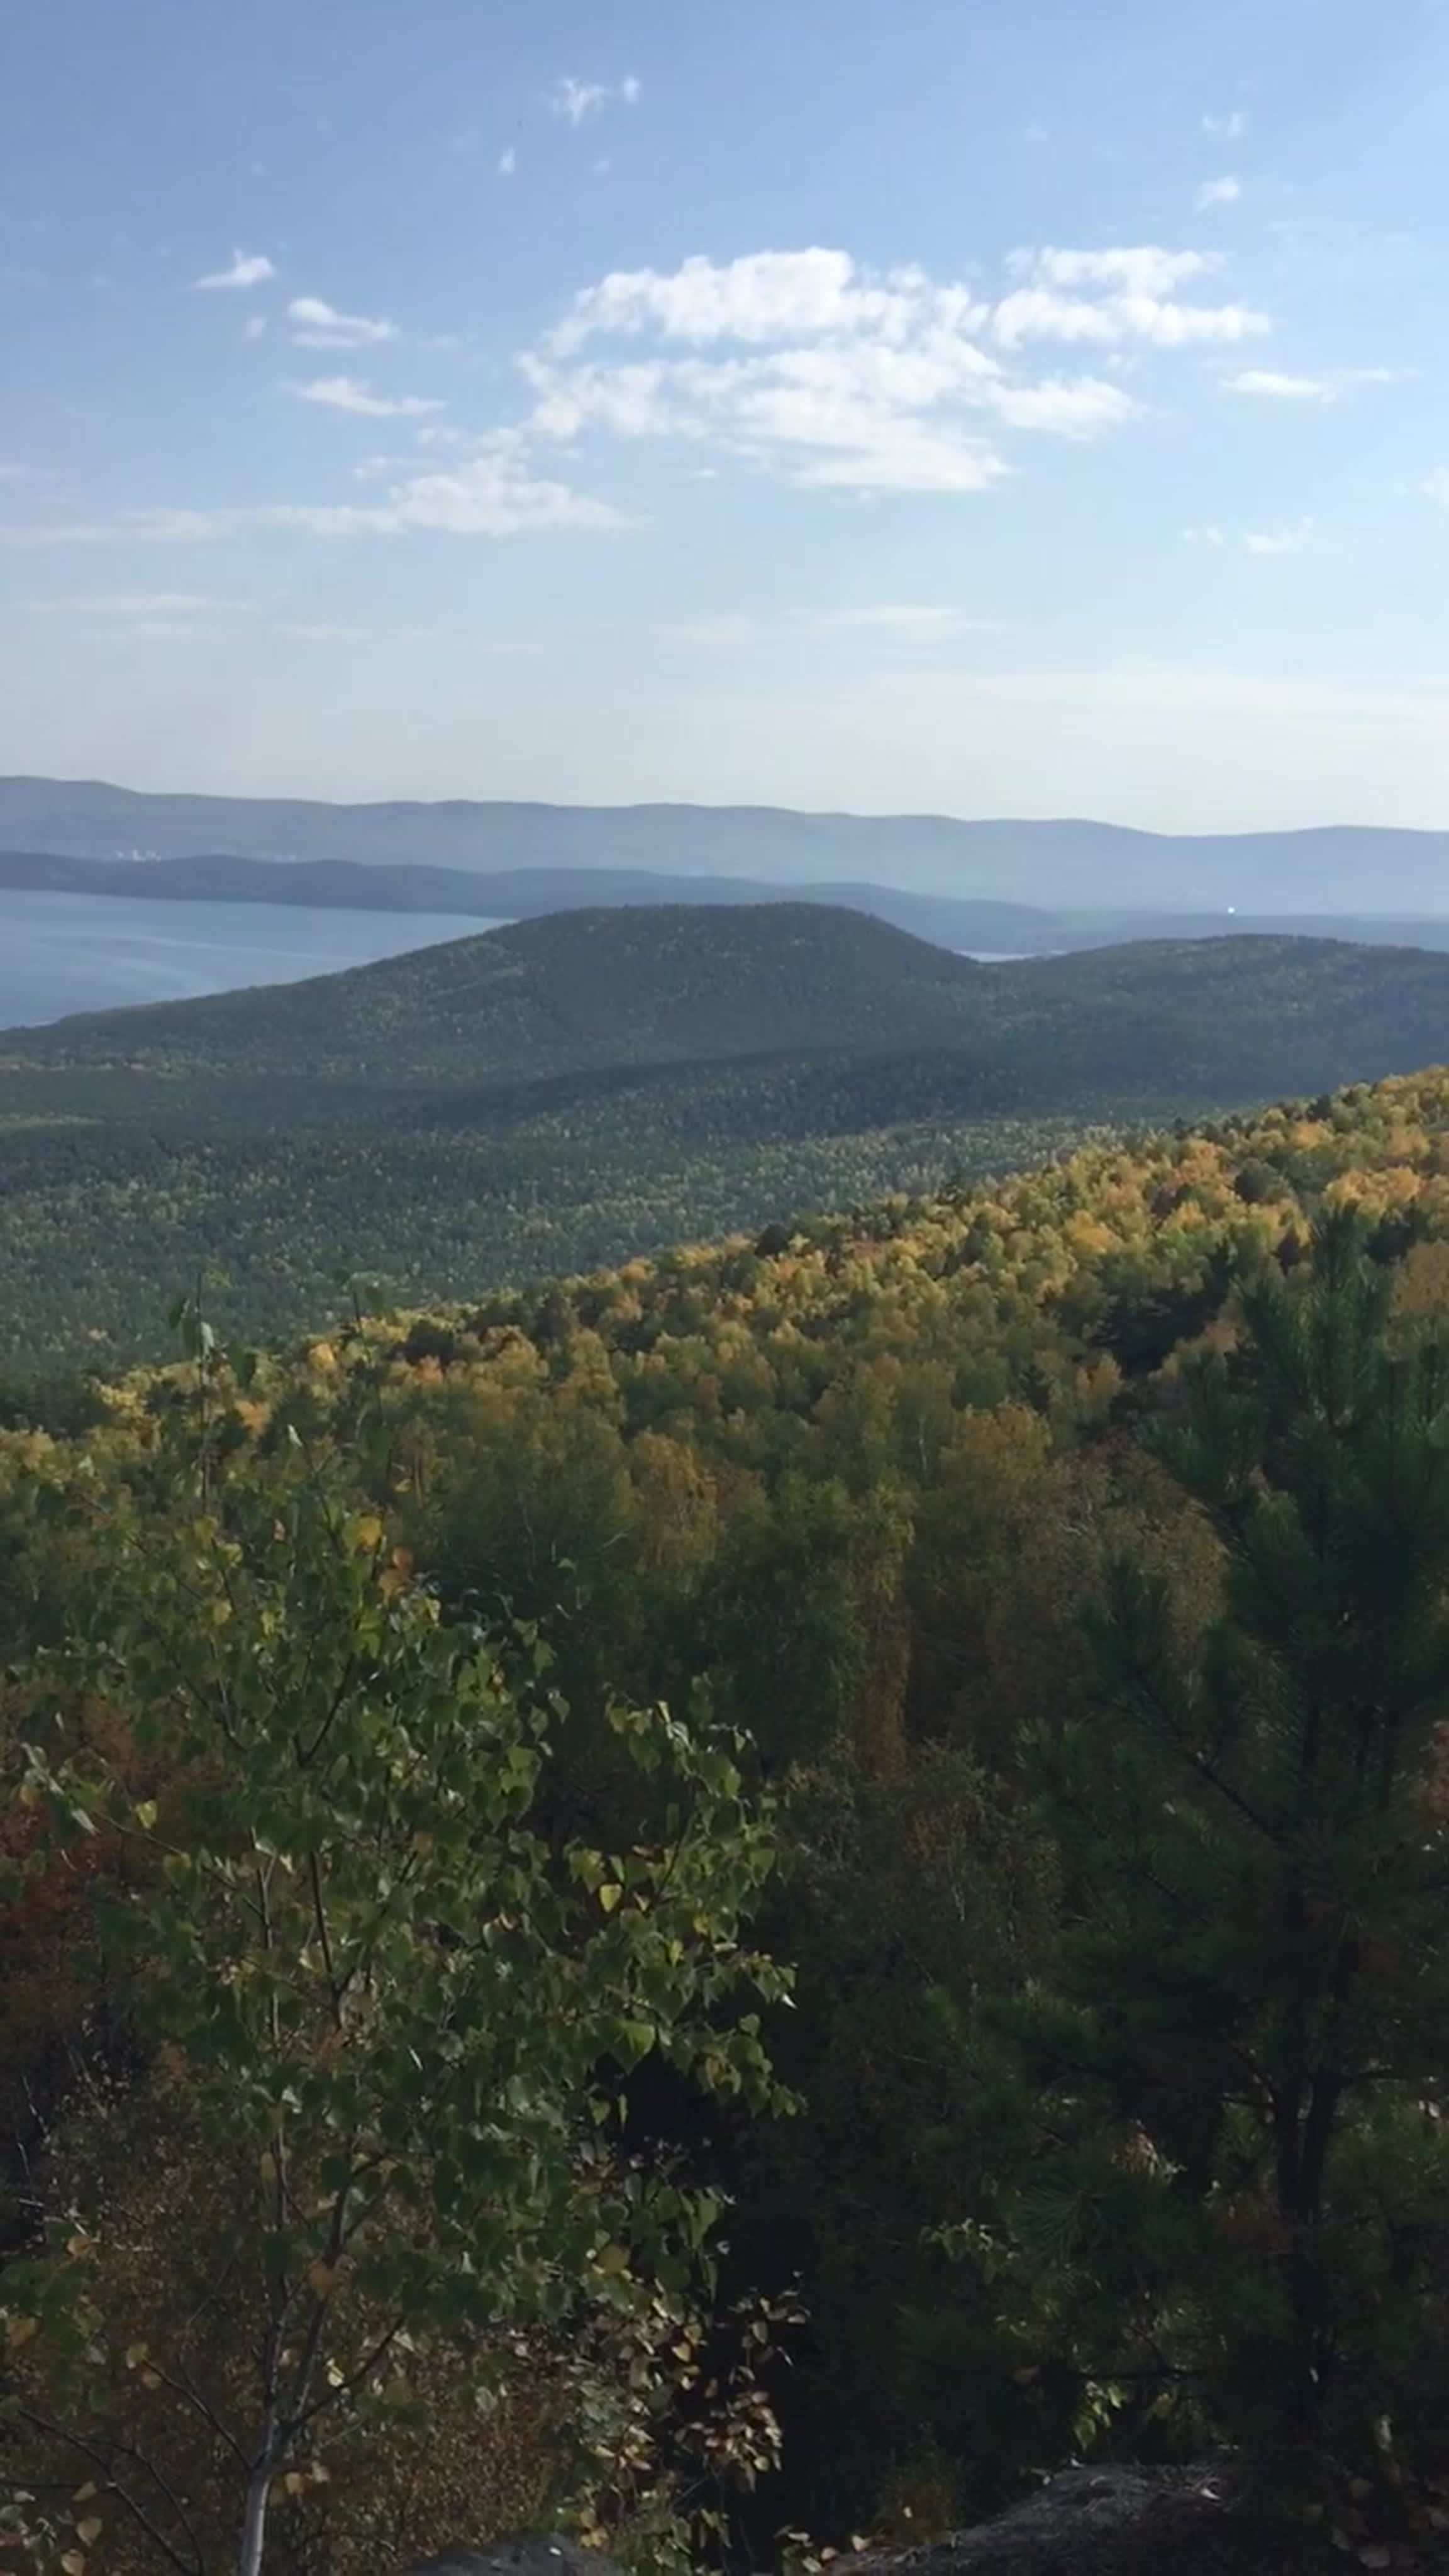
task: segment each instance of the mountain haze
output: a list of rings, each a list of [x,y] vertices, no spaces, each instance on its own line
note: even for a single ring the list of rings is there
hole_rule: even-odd
[[[799,813],[780,808],[655,805],[584,807],[502,802],[332,804],[309,801],[150,794],[95,782],[23,777],[0,778],[0,846],[87,858],[188,857],[209,849],[249,857],[486,869],[597,867],[815,882],[869,879],[924,892],[1059,906],[1332,911],[1449,911],[1449,834],[1342,825],[1302,831],[1199,836],[1157,835],[1086,819],[994,820]]]

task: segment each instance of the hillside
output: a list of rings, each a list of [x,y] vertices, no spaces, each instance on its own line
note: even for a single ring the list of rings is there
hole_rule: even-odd
[[[131,1085],[155,1077],[228,1087],[313,1086],[312,1114],[334,1084],[344,1118],[358,1084],[389,1092],[519,1084],[566,1075],[846,1049],[863,1058],[957,1049],[996,1069],[1013,1100],[1044,1109],[1100,1100],[1243,1099],[1274,1089],[1318,1090],[1350,1077],[1375,1078],[1449,1055],[1449,957],[1425,951],[1264,937],[1153,943],[983,967],[854,912],[814,905],[593,910],[549,916],[306,982],[72,1019],[4,1041],[4,1066],[63,1074],[104,1070]]]
[[[1449,958],[1417,951],[1262,938],[1152,944],[1003,966],[978,966],[859,914],[815,905],[598,911],[549,917],[305,984],[74,1019],[0,1041],[0,1356],[13,1368],[160,1348],[168,1303],[202,1265],[227,1330],[282,1332],[331,1301],[339,1274],[381,1277],[406,1302],[605,1263],[672,1241],[769,1224],[1031,1162],[1094,1129],[1329,1088],[1449,1058]]]
[[[711,2439],[705,2496],[758,2567],[781,2520],[828,2543],[977,2519],[1063,2461],[1260,2461],[1323,2550],[1211,2543],[1193,2569],[1442,2568],[1445,2141],[1449,1840],[1443,1795],[1449,1529],[1449,1073],[1063,1150],[1011,1179],[927,1190],[505,1290],[482,1241],[449,1303],[317,1289],[286,1339],[238,1355],[193,1328],[222,1318],[205,1276],[166,1367],[103,1376],[42,1428],[0,1426],[0,1777],[0,2281],[9,2318],[9,2462],[126,2576],[152,2576],[93,2466],[166,2440],[153,2529],[188,2576],[250,2456],[214,2426],[255,2363],[263,2301],[305,2283],[340,2351],[376,2349],[372,2279],[335,2260],[335,2199],[256,2190],[257,2170],[338,2171],[382,2227],[372,2129],[355,2148],[362,2066],[388,2153],[463,2080],[478,2151],[431,2165],[420,2134],[383,2276],[391,2315],[464,2193],[469,2265],[519,2260],[498,2195],[556,2133],[585,2179],[577,2239],[613,2317],[630,2252],[666,2362],[642,2412],[638,2323],[585,2353],[632,2445],[605,2453],[604,2536],[645,2528],[700,2405],[699,2355],[745,2356],[744,2471]],[[357,2576],[406,2565],[449,2533],[548,2523],[534,2500],[573,2456],[582,2292],[561,2301],[551,2198],[543,2312],[480,2409],[466,2375],[484,2308],[418,2339],[364,2441],[343,2417],[331,2477],[299,2476],[283,2564]],[[1314,2275],[1329,2282],[1335,2416],[1315,2450],[1284,2398],[1303,2228],[1283,2155],[1285,2050],[1311,2048],[1337,2082]],[[698,2186],[701,2226],[727,2211],[729,2304],[695,2325],[659,2295],[661,2216]],[[74,2320],[87,2335],[79,2468],[44,2447],[73,2385]],[[718,2527],[680,2523],[635,2573],[715,2564]],[[698,2054],[679,2048],[668,1974],[705,1962]],[[746,1907],[751,1983],[736,2037],[724,1899]],[[433,1213],[469,1188],[450,1143],[425,1174]],[[251,2259],[275,2207],[292,2270]],[[257,1257],[276,1257],[307,1215],[301,1192]],[[343,1980],[381,1926],[359,2012]],[[765,2051],[788,2096],[752,2089]]]
[[[0,778],[0,846],[105,860],[138,852],[169,859],[212,849],[242,856],[487,870],[596,867],[797,881],[867,880],[941,894],[1071,908],[1222,909],[1230,906],[1300,915],[1362,911],[1442,913],[1449,834],[1342,825],[1312,830],[1199,836],[1154,834],[1089,820],[999,820],[806,814],[771,808],[654,805],[598,808],[464,801],[343,806],[307,801],[148,794],[95,781]]]
[[[295,1080],[316,1077],[408,1084],[454,1078],[517,1080],[569,1070],[841,1044],[946,1043],[964,1032],[987,970],[865,916],[824,906],[590,910],[550,916],[305,982],[73,1019],[12,1039],[6,1061]]]

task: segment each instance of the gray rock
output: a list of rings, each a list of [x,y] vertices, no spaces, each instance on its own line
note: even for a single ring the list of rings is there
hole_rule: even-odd
[[[1278,2536],[1269,2536],[1246,2506],[1229,2472],[1207,2468],[1159,2471],[1112,2467],[1067,2471],[1049,2481],[1036,2496],[989,2522],[930,2542],[871,2551],[836,2563],[831,2576],[1273,2576],[1305,2563],[1306,2554]]]
[[[410,2566],[403,2576],[622,2576],[615,2563],[602,2553],[584,2547],[558,2534],[541,2537],[509,2537],[480,2550],[460,2544]]]

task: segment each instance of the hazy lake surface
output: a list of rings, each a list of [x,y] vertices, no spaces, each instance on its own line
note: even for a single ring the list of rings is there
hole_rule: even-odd
[[[0,891],[0,1028],[53,1021],[70,1013],[200,996],[244,986],[280,983],[319,975],[499,926],[489,920],[462,916],[311,909],[289,906]]]

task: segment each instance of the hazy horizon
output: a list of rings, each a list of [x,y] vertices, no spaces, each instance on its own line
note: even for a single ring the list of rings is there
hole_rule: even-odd
[[[788,803],[777,799],[631,796],[565,798],[554,795],[449,794],[421,789],[380,796],[325,795],[262,783],[250,789],[168,783],[96,773],[0,770],[0,786],[31,785],[88,790],[100,789],[148,799],[187,798],[221,803],[296,804],[341,808],[395,805],[437,806],[515,804],[568,812],[682,809],[704,812],[778,812],[805,820],[1092,827],[1174,839],[1254,838],[1272,834],[1347,831],[1388,831],[1431,834],[1449,832],[1449,789],[1442,818],[1404,825],[1357,812],[1336,811],[1299,824],[1250,821],[1228,827],[1139,824],[1102,811],[996,808],[973,812],[943,807]]]

